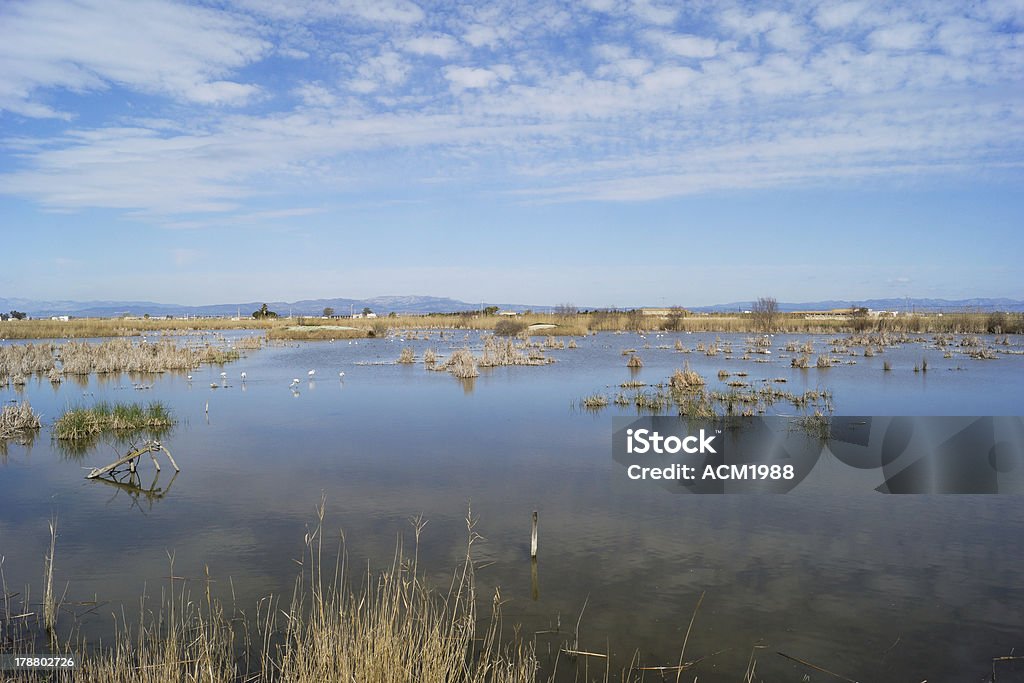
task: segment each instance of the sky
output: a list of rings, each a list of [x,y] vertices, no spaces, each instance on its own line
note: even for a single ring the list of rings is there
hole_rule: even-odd
[[[781,301],[858,300],[880,297],[1024,297],[1024,0],[892,2],[816,0],[765,3],[639,0],[461,3],[402,0],[210,0],[3,0],[0,11],[0,298],[142,300],[195,305],[239,301],[419,294],[478,301],[579,306],[704,305],[773,296]]]

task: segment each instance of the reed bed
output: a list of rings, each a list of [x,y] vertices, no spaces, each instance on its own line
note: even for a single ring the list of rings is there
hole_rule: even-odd
[[[0,411],[0,441],[13,438],[23,438],[32,434],[41,427],[41,418],[32,408],[28,400],[15,404],[5,404]]]
[[[370,334],[370,330],[361,328],[351,329],[347,326],[315,325],[300,325],[276,326],[267,331],[268,340],[321,341],[351,339],[360,339],[375,335]]]
[[[442,592],[428,585],[417,562],[418,552],[407,556],[399,544],[390,568],[376,575],[369,573],[351,587],[343,548],[334,559],[324,558],[323,504],[318,509],[318,523],[307,533],[302,568],[289,598],[271,595],[260,600],[252,613],[228,607],[211,595],[208,578],[203,596],[192,596],[187,584],[172,580],[153,608],[142,607],[134,623],[122,612],[114,617],[116,633],[112,643],[91,646],[80,637],[67,639],[79,665],[75,672],[46,673],[46,680],[86,683],[316,683],[327,681],[373,681],[379,683],[533,683],[540,667],[532,645],[503,632],[500,593],[482,599],[490,604],[489,614],[481,612],[473,561],[473,546],[478,538],[472,517],[467,517],[468,540],[464,559],[457,567],[449,589]],[[0,641],[0,652],[30,651],[31,636]],[[53,549],[52,544],[43,581],[52,580]],[[34,673],[13,680],[37,680]],[[423,524],[415,526],[417,545]],[[140,606],[151,601],[144,595]]]
[[[124,433],[141,431],[158,432],[167,430],[177,422],[167,407],[161,403],[154,402],[144,406],[137,404],[110,404],[103,401],[89,408],[74,408],[64,413],[55,423],[53,429],[54,437],[60,440],[72,440],[87,439],[108,432]]]
[[[60,382],[64,376],[127,372],[148,373],[159,373],[170,370],[189,370],[206,363],[221,364],[238,359],[241,355],[236,348],[215,346],[210,343],[200,347],[180,346],[171,341],[141,342],[135,343],[127,339],[113,339],[97,343],[74,341],[58,344],[14,344],[0,347],[0,382],[13,381],[34,375],[47,378],[54,383]]]
[[[416,360],[414,350],[410,347],[404,347],[400,353],[399,357],[396,362],[400,364],[414,364]]]
[[[479,367],[494,367],[514,365],[545,365],[555,362],[550,358],[546,357],[540,349],[531,349],[526,353],[527,345],[523,343],[516,343],[513,339],[496,337],[492,335],[483,337],[483,351],[481,357],[477,360]]]
[[[43,339],[136,336],[149,332],[178,332],[217,329],[265,329],[271,339],[315,339],[348,338],[342,333],[329,331],[330,327],[352,326],[352,336],[383,336],[388,329],[427,330],[457,329],[474,330],[502,330],[501,334],[516,335],[522,331],[549,336],[583,336],[600,331],[645,331],[664,330],[682,332],[762,333],[760,324],[751,315],[733,314],[644,315],[641,311],[589,311],[570,316],[530,312],[515,316],[484,315],[478,311],[446,314],[400,315],[374,319],[324,319],[317,317],[231,320],[226,318],[177,320],[153,319],[78,319],[65,322],[44,320],[8,321],[0,324],[0,339]],[[806,334],[853,333],[1005,334],[1024,334],[1024,313],[947,312],[942,314],[903,315],[896,317],[857,317],[827,320],[809,319],[802,313],[780,313],[773,322],[774,332]],[[531,325],[556,325],[552,328],[530,331]]]

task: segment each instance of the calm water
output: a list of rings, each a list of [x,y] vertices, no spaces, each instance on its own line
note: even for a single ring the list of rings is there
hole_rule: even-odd
[[[171,552],[175,574],[200,580],[207,565],[221,595],[228,598],[230,576],[240,607],[250,608],[262,594],[290,590],[305,531],[323,492],[328,501],[327,528],[344,530],[353,566],[386,567],[400,533],[411,543],[411,516],[428,518],[419,556],[440,586],[464,554],[465,518],[469,506],[486,541],[475,547],[483,596],[500,585],[508,624],[523,623],[525,632],[562,629],[536,637],[542,656],[571,640],[581,608],[580,648],[612,653],[616,669],[638,651],[643,666],[675,665],[694,604],[707,592],[686,652],[690,660],[727,648],[692,671],[702,681],[739,681],[755,643],[764,680],[797,681],[808,670],[775,654],[778,650],[861,681],[982,681],[991,672],[990,658],[1024,647],[1024,499],[1011,496],[882,496],[862,487],[804,484],[790,494],[774,496],[687,496],[625,485],[610,452],[612,417],[634,413],[614,405],[595,414],[575,408],[582,397],[598,392],[613,395],[624,380],[661,382],[686,360],[718,389],[717,370],[749,372],[748,382],[786,377],[786,390],[831,389],[836,414],[1019,415],[1024,397],[1024,355],[1001,355],[995,361],[949,358],[926,344],[910,344],[825,370],[793,370],[777,336],[768,363],[741,360],[745,336],[717,335],[734,346],[734,359],[671,350],[677,337],[690,349],[716,335],[599,335],[578,341],[580,348],[548,351],[558,362],[550,366],[496,368],[467,383],[422,367],[394,365],[400,349],[476,345],[479,337],[460,333],[438,342],[436,333],[430,341],[367,340],[270,346],[224,367],[228,386],[219,388],[220,366],[149,378],[109,377],[55,387],[34,378],[21,390],[0,390],[0,400],[28,398],[47,424],[66,407],[98,401],[164,401],[181,422],[164,441],[183,469],[164,498],[150,501],[83,477],[88,467],[114,460],[115,447],[104,443],[77,459],[62,453],[44,428],[30,448],[11,444],[0,458],[0,553],[9,591],[40,582],[50,517],[58,516],[57,582],[69,584],[68,599],[111,601],[81,620],[101,633],[121,600],[133,606],[144,589],[165,584]],[[528,547],[531,510],[540,516],[539,599],[533,601]],[[635,347],[646,366],[631,374],[621,351]],[[560,672],[571,681],[576,665],[562,657]],[[153,475],[150,462],[140,465],[144,484]],[[815,337],[816,352],[829,350],[826,337]],[[926,356],[929,372],[911,371]],[[133,379],[153,386],[136,391]],[[166,466],[158,485],[171,481]]]

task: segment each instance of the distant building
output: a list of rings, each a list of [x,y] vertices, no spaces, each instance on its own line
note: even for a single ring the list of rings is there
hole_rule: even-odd
[[[826,311],[803,311],[804,319],[829,320],[840,320],[873,315],[871,309],[860,307],[851,307],[849,308],[839,308]]]
[[[518,315],[517,311],[503,310],[497,311],[497,315],[502,316],[513,317]]]
[[[67,322],[71,319],[69,315],[60,315],[58,316],[51,316],[50,320],[53,321]]]
[[[681,308],[663,308],[647,307],[639,309],[643,316],[667,317],[676,314],[688,315],[689,312]]]

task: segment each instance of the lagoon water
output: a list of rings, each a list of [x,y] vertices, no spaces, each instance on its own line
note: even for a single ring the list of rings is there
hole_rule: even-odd
[[[717,335],[735,347],[734,358],[673,351],[676,338],[690,349],[717,336],[602,334],[578,340],[579,348],[547,351],[557,362],[549,366],[484,369],[474,381],[393,362],[405,345],[418,351],[480,344],[476,333],[434,334],[429,341],[373,340],[291,343],[266,347],[228,365],[152,377],[98,376],[57,386],[33,377],[23,389],[0,389],[2,401],[27,398],[48,424],[67,407],[99,401],[163,401],[180,421],[164,440],[182,469],[162,499],[135,497],[102,482],[83,480],[88,467],[112,462],[120,446],[105,442],[77,457],[64,452],[45,426],[30,447],[9,443],[0,458],[0,556],[9,592],[31,585],[38,596],[51,516],[58,519],[56,581],[85,629],[103,633],[123,602],[132,610],[144,590],[155,595],[166,583],[172,554],[175,575],[191,578],[198,594],[208,566],[217,594],[249,611],[262,595],[290,592],[316,503],[326,496],[328,530],[343,530],[353,571],[388,566],[400,534],[412,546],[412,516],[428,519],[419,547],[420,563],[440,588],[465,553],[467,509],[485,540],[474,547],[484,609],[493,586],[500,586],[506,628],[519,623],[549,665],[560,647],[577,639],[582,650],[611,653],[614,673],[638,654],[642,666],[675,665],[696,602],[705,595],[685,652],[687,661],[709,656],[688,673],[702,681],[740,681],[754,646],[764,681],[828,680],[827,676],[776,654],[780,651],[859,681],[981,681],[991,674],[991,658],[1024,648],[1024,498],[1012,496],[885,496],[865,487],[804,484],[787,495],[673,495],[650,487],[622,485],[622,468],[611,460],[612,417],[637,413],[629,405],[588,412],[577,405],[594,392],[613,396],[628,379],[661,383],[686,360],[717,389],[719,369],[748,372],[747,382],[784,378],[786,390],[830,389],[836,415],[1020,415],[1024,399],[1024,356],[1004,354],[988,362],[914,343],[829,369],[792,369],[782,349],[788,337],[775,337],[772,355],[742,361],[744,335]],[[539,511],[539,598],[532,599],[529,535],[531,511]],[[599,662],[562,658],[559,677],[573,681],[578,669],[598,678]],[[645,366],[631,373],[621,350],[635,347]],[[829,338],[798,335],[822,352]],[[71,604],[96,597],[102,606],[91,610]],[[153,477],[149,461],[140,464],[143,484]],[[158,485],[166,488],[173,473],[165,466]],[[923,356],[929,372],[912,372]],[[1020,352],[1020,338],[1006,349]]]

